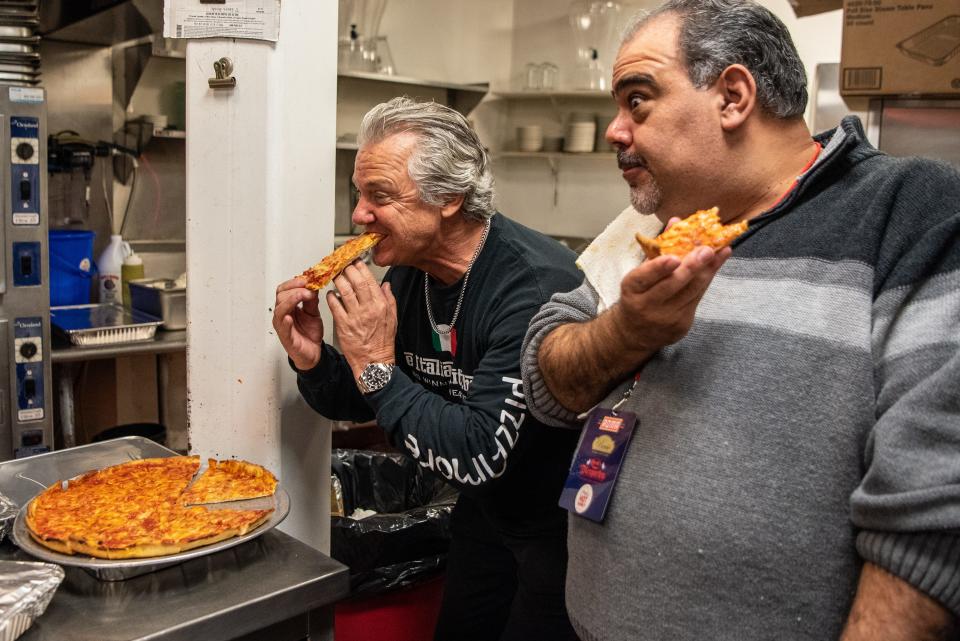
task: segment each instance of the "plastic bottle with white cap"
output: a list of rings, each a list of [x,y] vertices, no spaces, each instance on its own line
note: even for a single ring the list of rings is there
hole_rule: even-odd
[[[131,252],[128,243],[124,242],[120,234],[113,234],[109,243],[98,259],[98,271],[99,299],[100,303],[123,303],[123,296],[121,286],[122,269],[123,261]]]

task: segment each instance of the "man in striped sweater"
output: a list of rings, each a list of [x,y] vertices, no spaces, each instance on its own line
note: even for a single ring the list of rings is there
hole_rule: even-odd
[[[931,160],[891,158],[869,145],[857,118],[846,118],[836,130],[812,138],[802,119],[807,99],[803,67],[784,25],[767,10],[746,0],[673,0],[629,28],[612,71],[618,114],[608,129],[636,210],[655,213],[659,223],[716,205],[725,223],[749,220],[749,230],[729,249],[700,248],[681,260],[663,255],[616,275],[610,288],[609,270],[589,270],[583,287],[553,297],[532,320],[524,345],[523,377],[530,410],[545,423],[578,429],[587,409],[618,407],[639,417],[602,522],[570,515],[567,599],[570,618],[582,640],[908,640],[947,638],[960,606],[960,175]]]

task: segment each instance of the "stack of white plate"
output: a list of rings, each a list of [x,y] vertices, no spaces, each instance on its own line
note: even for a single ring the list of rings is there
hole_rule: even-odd
[[[590,152],[594,151],[594,147],[596,128],[596,122],[592,120],[588,122],[580,122],[572,121],[568,124],[564,144],[564,151],[569,152]]]
[[[536,152],[541,151],[543,144],[543,131],[540,125],[519,126],[517,130],[518,142],[518,150],[526,152]]]
[[[38,11],[38,0],[0,0],[0,84],[28,86],[37,86],[40,82],[40,71],[39,36],[34,33],[39,26]]]

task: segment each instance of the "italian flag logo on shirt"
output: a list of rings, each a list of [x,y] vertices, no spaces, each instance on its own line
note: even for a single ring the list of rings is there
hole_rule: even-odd
[[[439,352],[447,352],[454,356],[456,355],[457,339],[456,329],[452,328],[448,333],[439,333],[435,330],[431,329],[432,333],[432,343],[435,350]],[[446,332],[449,326],[442,324],[438,324],[436,328],[442,332]]]

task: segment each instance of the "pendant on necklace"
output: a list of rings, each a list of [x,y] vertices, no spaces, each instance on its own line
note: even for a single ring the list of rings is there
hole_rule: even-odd
[[[447,352],[455,356],[457,344],[456,328],[451,328],[445,324],[437,324],[437,330],[432,330],[432,340],[434,349],[439,352]]]

